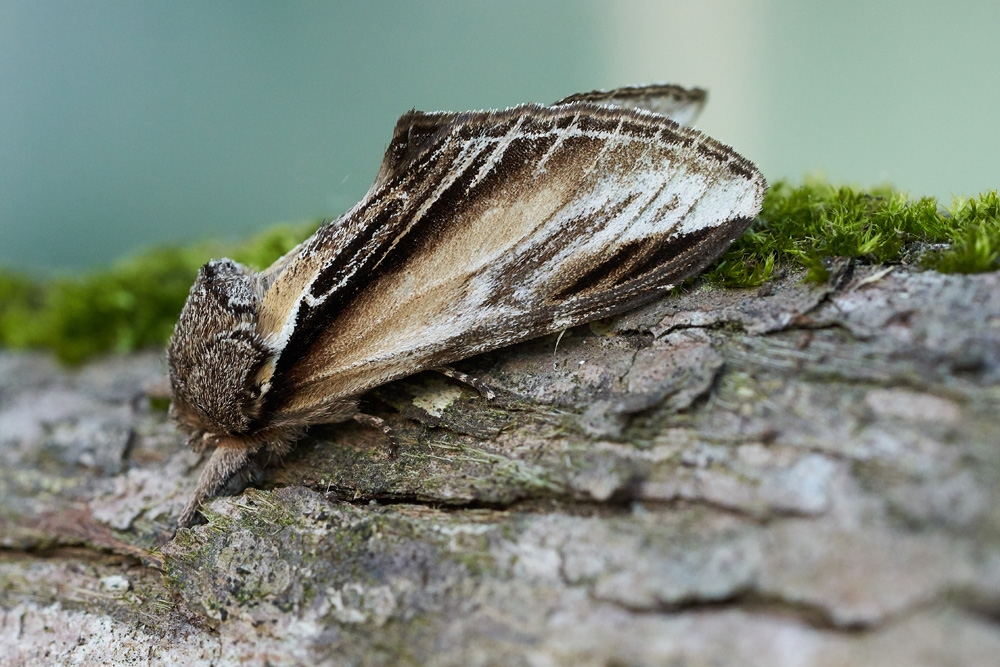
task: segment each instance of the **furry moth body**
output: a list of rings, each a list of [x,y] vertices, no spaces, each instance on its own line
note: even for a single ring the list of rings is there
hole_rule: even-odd
[[[199,271],[168,348],[173,417],[196,449],[215,447],[199,478],[197,491],[178,522],[191,524],[203,499],[244,488],[257,459],[285,454],[310,425],[355,419],[360,394],[390,381],[487,351],[624,311],[661,295],[714,260],[744,231],[760,210],[767,183],[755,166],[728,147],[673,120],[690,121],[704,103],[705,92],[670,86],[652,86],[574,95],[550,106],[524,105],[501,111],[454,113],[410,112],[399,119],[375,182],[362,201],[259,274],[228,259],[211,261]]]

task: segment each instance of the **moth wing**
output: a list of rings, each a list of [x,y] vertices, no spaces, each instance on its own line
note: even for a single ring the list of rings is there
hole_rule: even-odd
[[[459,114],[446,112],[420,112],[412,110],[398,119],[392,139],[387,149],[372,189],[376,190],[387,182],[401,165],[405,165],[430,141],[445,127],[452,123]]]
[[[754,165],[717,141],[655,114],[572,101],[551,107],[527,105],[504,111],[455,114],[403,158],[386,155],[393,164],[354,209],[316,233],[265,294],[259,321],[278,352],[268,406],[278,422],[315,419],[326,407],[397,378],[625,310],[647,301],[705,267],[745,230],[760,209],[767,183]]]
[[[623,109],[640,109],[665,116],[679,125],[690,126],[698,116],[708,100],[708,92],[701,88],[691,88],[663,83],[644,86],[627,86],[610,90],[594,90],[587,93],[578,93],[554,102],[552,106],[582,102]],[[432,113],[411,111],[400,118],[375,180],[376,186],[384,183],[402,164],[427,145],[442,128],[452,121],[456,114],[444,112]]]
[[[687,88],[671,84],[651,84],[653,85],[623,87],[607,91],[599,90],[575,94],[555,102],[552,106],[582,102],[626,109],[641,109],[665,116],[683,126],[690,126],[700,113],[707,100],[707,91],[699,88]],[[442,128],[453,122],[459,114],[444,112],[423,112],[411,111],[399,119],[375,181],[376,186],[384,183],[400,165],[417,152]]]
[[[623,87],[608,91],[599,90],[586,93],[574,94],[555,103],[555,105],[585,102],[626,109],[641,109],[665,116],[683,126],[690,126],[700,113],[707,100],[707,91],[699,88],[689,88],[668,84],[652,84],[654,85]]]

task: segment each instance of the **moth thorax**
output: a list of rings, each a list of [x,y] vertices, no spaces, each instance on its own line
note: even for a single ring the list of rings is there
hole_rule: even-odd
[[[260,371],[273,354],[256,330],[257,315],[262,291],[258,276],[230,259],[211,261],[201,269],[182,312],[168,348],[168,357],[175,410],[179,422],[185,427],[217,434],[242,434],[250,430],[261,409]]]

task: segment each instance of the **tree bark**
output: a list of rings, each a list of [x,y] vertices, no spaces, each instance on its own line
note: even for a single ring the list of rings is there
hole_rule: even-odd
[[[173,534],[174,522],[194,487],[199,456],[187,450],[153,394],[164,385],[161,353],[108,358],[69,372],[42,354],[0,352],[0,664],[645,665],[994,665],[1000,647],[1000,274],[952,276],[844,264],[829,286],[809,286],[792,273],[757,291],[696,286],[627,315],[542,339],[467,360],[458,367],[499,391],[492,402],[452,379],[426,373],[382,388],[366,399],[366,408],[394,426],[400,451],[393,459],[380,431],[351,423],[315,428],[284,462],[275,462],[252,490],[208,504],[208,524]]]

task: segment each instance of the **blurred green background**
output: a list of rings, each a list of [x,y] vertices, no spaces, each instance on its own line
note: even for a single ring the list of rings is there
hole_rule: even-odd
[[[698,126],[758,163],[770,180],[820,172],[833,181],[869,185],[886,181],[915,195],[972,195],[1000,185],[1000,50],[996,43],[1000,2],[685,2],[642,0],[472,0],[277,2],[3,0],[0,4],[0,265],[39,273],[72,272],[106,263],[140,247],[215,237],[238,238],[276,222],[336,216],[362,197],[373,177],[397,116],[410,108],[455,110],[508,106],[526,101],[549,102],[577,91],[656,81],[707,87],[711,98]]]

